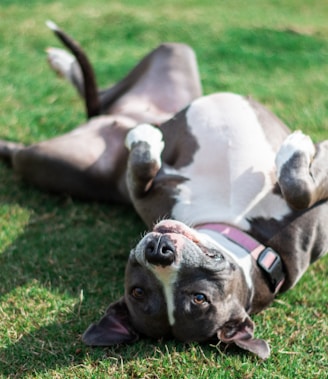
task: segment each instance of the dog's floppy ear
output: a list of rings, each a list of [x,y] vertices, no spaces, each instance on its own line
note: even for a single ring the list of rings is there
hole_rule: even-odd
[[[242,318],[230,320],[225,324],[220,329],[217,334],[220,340],[225,343],[234,343],[238,346],[243,349],[251,352],[257,355],[262,359],[267,359],[270,354],[270,350],[269,346],[265,340],[253,338],[254,328],[254,323],[245,312],[246,317],[243,320]]]
[[[137,333],[134,331],[130,322],[129,312],[123,297],[122,299],[110,305],[102,319],[96,324],[91,324],[87,330],[83,333],[82,339],[84,343],[90,346],[107,346],[124,343],[129,343],[137,341],[139,337]]]

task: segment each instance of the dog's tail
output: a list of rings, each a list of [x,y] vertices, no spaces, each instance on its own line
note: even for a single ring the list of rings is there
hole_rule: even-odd
[[[100,101],[94,71],[90,62],[80,45],[58,27],[55,23],[51,21],[47,21],[47,25],[73,54],[77,60],[80,66],[83,75],[84,83],[84,90],[86,110],[88,118],[99,115],[100,113]]]

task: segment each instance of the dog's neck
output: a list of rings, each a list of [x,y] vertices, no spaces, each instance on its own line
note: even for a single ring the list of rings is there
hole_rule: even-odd
[[[274,297],[279,291],[285,280],[285,276],[280,256],[274,250],[263,245],[248,234],[237,228],[226,224],[218,223],[208,223],[199,225],[195,227],[199,232],[207,235],[213,239],[219,245],[223,252],[232,258],[238,265],[243,272],[250,294],[250,303],[253,304],[252,309],[262,308],[262,303],[271,302]],[[264,284],[268,291],[262,291]]]

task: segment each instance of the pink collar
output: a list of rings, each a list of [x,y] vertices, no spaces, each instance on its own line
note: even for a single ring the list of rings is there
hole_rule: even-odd
[[[266,247],[248,234],[237,228],[227,224],[219,223],[208,223],[204,224],[196,225],[195,229],[200,230],[210,230],[221,234],[231,241],[237,244],[250,253],[264,273],[269,283],[270,289],[275,295],[284,283],[285,277],[283,266],[280,256],[270,247]]]

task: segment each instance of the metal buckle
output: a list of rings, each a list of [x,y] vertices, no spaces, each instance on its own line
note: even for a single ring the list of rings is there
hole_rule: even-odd
[[[277,293],[284,281],[285,277],[283,266],[280,256],[271,248],[267,246],[260,254],[257,260],[257,263],[259,266],[265,273],[269,281],[270,289],[273,293]]]

